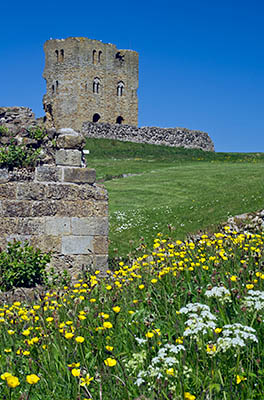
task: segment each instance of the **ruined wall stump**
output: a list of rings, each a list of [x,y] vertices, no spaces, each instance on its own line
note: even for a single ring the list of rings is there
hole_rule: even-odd
[[[34,246],[39,248],[44,252],[52,251],[52,258],[50,266],[61,271],[65,269],[75,278],[87,266],[104,271],[107,267],[108,249],[108,197],[106,189],[102,186],[95,183],[95,170],[86,168],[82,149],[85,142],[82,136],[71,130],[61,129],[57,140],[60,146],[55,153],[56,164],[40,165],[27,174],[14,170],[0,169],[0,247],[5,247],[8,242],[15,239],[22,242],[27,241]]]

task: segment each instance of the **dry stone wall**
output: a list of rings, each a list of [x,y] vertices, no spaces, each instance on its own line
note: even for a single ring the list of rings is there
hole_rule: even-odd
[[[112,125],[107,123],[96,123],[85,122],[82,127],[81,133],[87,138],[102,138],[141,143],[145,143],[175,147],[194,148],[201,149],[205,151],[214,151],[214,146],[213,142],[207,133],[199,131],[182,128],[169,128],[145,127],[137,128],[136,126],[122,125],[116,124]]]
[[[0,247],[4,248],[7,242],[15,239],[23,242],[28,241],[45,252],[52,251],[52,259],[50,265],[57,270],[67,270],[74,277],[84,268],[88,266],[103,270],[107,267],[108,244],[108,196],[104,187],[95,183],[95,169],[85,168],[83,152],[84,140],[82,136],[70,129],[61,129],[56,137],[56,149],[54,155],[55,162],[46,164],[42,163],[32,170],[15,169],[11,171],[7,169],[0,169]]]

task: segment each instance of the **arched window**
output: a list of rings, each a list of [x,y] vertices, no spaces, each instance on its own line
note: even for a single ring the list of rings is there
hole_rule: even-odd
[[[93,121],[94,123],[98,122],[101,117],[100,116],[98,113],[95,113],[93,116]]]
[[[64,60],[64,51],[62,48],[60,51],[60,61],[63,62]]]
[[[125,119],[121,116],[118,116],[116,120],[117,125],[118,124],[122,124],[122,123],[124,120]]]
[[[55,50],[56,58],[57,63],[59,60],[59,51],[57,50]]]
[[[98,54],[98,64],[102,63],[101,62],[102,56],[102,51],[99,51]]]
[[[93,86],[93,93],[99,94],[100,86],[100,79],[96,77],[95,79],[94,77]]]
[[[56,81],[56,91],[57,91],[59,86],[59,82],[57,81]]]
[[[55,87],[56,86],[52,85],[52,94],[56,93],[55,92]]]
[[[96,50],[93,50],[93,64],[96,64]]]
[[[124,83],[121,81],[120,81],[117,86],[117,95],[118,97],[123,96],[124,88]]]

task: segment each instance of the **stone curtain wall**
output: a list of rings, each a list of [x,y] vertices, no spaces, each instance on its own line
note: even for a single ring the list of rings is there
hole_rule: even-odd
[[[205,151],[214,151],[214,146],[213,142],[207,133],[199,131],[184,129],[186,128],[170,128],[144,127],[138,128],[134,126],[102,123],[96,123],[84,122],[81,132],[87,138],[103,138],[134,142],[141,143],[145,143],[170,146],[175,147],[194,148],[201,149]]]
[[[72,130],[63,129],[57,138],[57,149],[55,153],[55,164],[40,165],[30,172],[17,169],[10,171],[6,169],[0,169],[0,247],[4,247],[8,241],[15,239],[21,241],[27,240],[33,245],[45,252],[53,251],[52,260],[50,264],[58,270],[67,270],[74,277],[81,271],[82,267],[92,266],[104,271],[107,265],[108,247],[108,198],[106,190],[102,186],[95,184],[95,170],[86,168],[83,164],[83,137]]]

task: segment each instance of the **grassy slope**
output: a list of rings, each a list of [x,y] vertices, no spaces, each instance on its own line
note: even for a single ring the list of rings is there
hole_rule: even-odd
[[[90,149],[90,154],[88,158],[88,166],[96,168],[98,179],[106,180],[105,184],[109,192],[110,220],[111,224],[110,235],[110,258],[115,254],[115,247],[119,256],[125,256],[129,251],[130,247],[136,246],[142,236],[149,244],[154,236],[159,231],[168,232],[168,225],[173,226],[173,237],[182,238],[191,232],[217,225],[229,216],[250,211],[254,211],[263,207],[264,187],[263,176],[264,154],[209,153],[198,150],[189,150],[142,144],[127,143],[101,139],[88,139],[86,147]],[[110,179],[114,176],[131,173],[137,175],[119,179]]]

